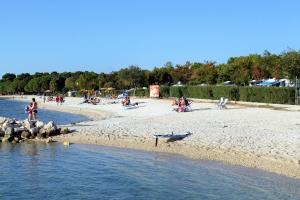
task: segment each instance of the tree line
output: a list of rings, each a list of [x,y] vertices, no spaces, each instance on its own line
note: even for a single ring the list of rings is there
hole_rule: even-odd
[[[269,78],[287,78],[293,80],[296,76],[300,77],[300,51],[293,50],[289,50],[278,54],[273,54],[266,50],[263,54],[252,54],[245,56],[232,57],[228,59],[227,63],[219,64],[213,61],[199,62],[188,62],[181,64],[173,65],[170,61],[161,67],[155,67],[151,70],[142,69],[138,66],[131,66],[115,71],[108,73],[99,73],[85,71],[57,73],[59,72],[45,73],[38,72],[34,74],[25,73],[19,74],[7,73],[3,75],[0,81],[0,93],[41,93],[47,90],[54,92],[65,92],[69,90],[97,90],[101,88],[106,88],[110,87],[118,89],[127,89],[135,87],[147,87],[151,84],[168,85],[176,84],[179,80],[182,84],[192,85],[207,84],[212,85],[222,83],[229,80],[239,86],[248,85],[251,80],[259,80]]]

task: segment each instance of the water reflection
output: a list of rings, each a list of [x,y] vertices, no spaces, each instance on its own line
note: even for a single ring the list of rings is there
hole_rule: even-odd
[[[115,148],[81,145],[71,145],[68,149],[59,144],[0,144],[1,169],[0,174],[0,197],[15,199],[66,199],[300,199],[300,181],[257,170],[225,165],[210,161],[201,161],[189,160],[182,157],[156,153],[149,153]]]

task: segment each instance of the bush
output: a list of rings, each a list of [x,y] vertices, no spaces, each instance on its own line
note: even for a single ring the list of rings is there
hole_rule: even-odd
[[[294,104],[295,102],[295,92],[294,88],[288,88],[268,87],[241,87],[239,88],[240,94],[240,101],[255,102],[271,103],[284,104]]]
[[[170,86],[172,87],[164,86],[160,86],[160,97],[176,97],[185,96],[188,98],[211,99],[220,99],[221,97],[225,97],[233,101],[259,102],[264,103],[289,104],[295,104],[295,92],[294,88],[269,87],[248,87],[226,86]],[[149,90],[138,89],[136,92],[136,96],[140,96],[149,97]]]
[[[168,86],[160,86],[159,90],[160,94],[160,97],[166,97],[166,98],[170,97],[170,87]]]
[[[137,90],[133,91],[133,92],[134,93],[129,95],[134,95],[138,97],[149,97],[149,89],[135,89]]]

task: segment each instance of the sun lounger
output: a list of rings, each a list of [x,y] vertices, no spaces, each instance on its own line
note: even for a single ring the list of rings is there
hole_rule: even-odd
[[[222,103],[221,102],[220,109],[227,109],[226,103],[227,105],[228,100],[226,97]]]
[[[221,97],[217,104],[217,107],[220,108],[221,108],[221,106],[224,101],[224,97]]]
[[[124,105],[124,109],[133,109],[138,108],[138,103],[131,103],[128,105]]]
[[[188,101],[188,105],[186,105],[185,110],[185,112],[192,112],[192,106],[191,106],[193,102],[192,101]]]
[[[161,138],[168,138],[168,142],[172,142],[177,140],[181,140],[184,139],[184,138],[189,136],[193,134],[192,133],[188,131],[183,133],[178,133],[174,134],[173,132],[170,134],[159,134],[153,135],[156,137],[155,146],[159,145],[158,144],[158,140],[159,136]]]

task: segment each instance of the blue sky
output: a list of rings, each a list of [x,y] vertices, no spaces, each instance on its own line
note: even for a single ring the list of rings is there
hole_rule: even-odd
[[[20,73],[26,72],[33,73],[37,71],[42,72],[61,71],[84,71],[107,72],[131,65],[138,65],[143,68],[150,69],[155,66],[163,66],[167,61],[171,61],[175,64],[182,64],[186,61],[196,61],[213,60],[219,63],[226,62],[230,56],[246,55],[250,53],[261,53],[266,49],[274,53],[279,53],[290,48],[300,50],[300,1],[294,0],[228,0],[224,1],[216,0],[126,0],[0,0],[0,76],[7,72]]]

